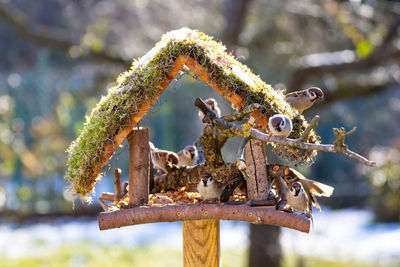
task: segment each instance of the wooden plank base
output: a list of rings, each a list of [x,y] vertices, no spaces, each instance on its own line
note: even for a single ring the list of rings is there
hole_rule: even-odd
[[[183,243],[183,251],[184,267],[201,267],[205,266],[216,267],[220,265],[220,227],[219,220],[194,220],[190,221],[182,221]]]
[[[174,205],[168,205],[161,207],[154,207],[144,206],[115,211],[109,212],[103,212],[99,214],[99,226],[100,230],[104,230],[139,224],[162,222],[168,222],[181,221],[209,219],[220,220],[236,220],[245,221],[256,224],[268,224],[290,228],[308,233],[310,229],[310,219],[303,214],[295,214],[276,210],[275,207],[269,207],[265,206],[257,207],[251,206],[244,204],[238,205],[197,204],[176,204]]]

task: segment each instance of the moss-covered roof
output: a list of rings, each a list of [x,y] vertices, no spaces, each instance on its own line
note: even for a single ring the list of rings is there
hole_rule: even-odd
[[[195,76],[202,78],[223,95],[239,107],[253,103],[259,103],[267,107],[267,116],[279,113],[285,114],[292,118],[296,117],[300,119],[295,125],[291,137],[295,138],[300,135],[307,123],[284,99],[283,93],[275,90],[269,85],[264,82],[248,68],[226,52],[225,46],[203,33],[186,28],[182,28],[165,34],[159,43],[144,56],[134,61],[130,70],[121,74],[118,79],[118,85],[109,90],[108,94],[102,97],[100,101],[87,118],[80,136],[71,144],[67,151],[69,153],[68,168],[65,179],[71,183],[74,191],[84,197],[88,196],[93,190],[95,185],[101,177],[101,169],[111,157],[115,150],[165,89],[184,64],[191,68]],[[308,152],[280,147],[277,151],[282,156],[297,163],[303,163],[312,162],[315,156],[315,152]],[[308,141],[313,142],[318,141],[313,131]]]

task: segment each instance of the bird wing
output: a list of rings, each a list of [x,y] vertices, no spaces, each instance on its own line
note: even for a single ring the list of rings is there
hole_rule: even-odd
[[[310,212],[312,209],[312,205],[313,205],[321,211],[321,208],[315,196],[319,196],[330,197],[334,191],[334,187],[318,182],[308,179],[303,175],[299,172],[292,168],[290,168],[291,173],[289,173],[292,181],[297,180],[292,178],[297,177],[298,180],[302,185],[308,199],[308,205]]]
[[[290,97],[297,97],[299,95],[298,92],[292,92],[287,94],[286,93],[285,98]]]
[[[302,183],[304,183],[305,182],[311,193],[312,193],[316,196],[320,196],[329,197],[331,196],[334,190],[334,187],[318,182],[311,180],[307,179],[307,180]]]
[[[285,95],[285,98],[292,97],[298,97],[302,95],[306,95],[307,94],[303,91],[295,91],[297,92],[292,92]]]
[[[312,180],[308,179],[303,175],[299,172],[292,168],[289,169],[292,173],[291,177],[296,176],[302,184],[303,186],[307,187],[307,189],[315,195],[318,196],[330,197],[334,191],[334,187],[325,184]]]
[[[312,193],[311,195],[311,201],[309,201],[309,206],[310,208],[312,204],[313,205],[320,211],[321,211],[321,208],[316,198]]]

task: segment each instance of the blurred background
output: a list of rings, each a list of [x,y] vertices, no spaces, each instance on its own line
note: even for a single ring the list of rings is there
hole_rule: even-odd
[[[332,128],[343,126],[347,129],[357,126],[359,131],[347,140],[349,147],[377,162],[377,168],[370,168],[340,154],[320,152],[314,166],[299,169],[305,176],[335,186],[332,198],[322,200],[323,213],[314,212],[314,230],[309,234],[266,226],[256,226],[238,222],[222,222],[221,227],[222,266],[400,266],[400,1],[356,0],[349,1],[291,0],[272,1],[250,0],[169,1],[157,0],[116,1],[100,0],[0,0],[0,266],[182,266],[181,223],[148,224],[100,232],[97,225],[97,215],[100,210],[96,200],[90,205],[73,198],[63,177],[66,166],[66,148],[78,136],[87,115],[114,82],[119,73],[129,68],[133,58],[141,57],[159,41],[163,33],[186,26],[206,33],[223,42],[237,57],[276,89],[297,90],[316,85],[325,91],[326,99],[303,114],[309,119],[318,114],[322,117],[316,130],[325,144],[333,142]],[[204,83],[185,74],[172,83],[143,121],[143,125],[150,128],[150,138],[158,147],[176,151],[193,142],[200,135],[201,127],[193,102],[196,97],[215,97],[226,114],[232,110],[230,104]],[[113,168],[121,167],[125,178],[128,172],[127,152],[125,143],[105,168],[105,176],[96,188],[97,194],[113,190]],[[224,149],[224,158],[230,162],[238,140],[231,140]],[[269,163],[280,161],[270,154]]]

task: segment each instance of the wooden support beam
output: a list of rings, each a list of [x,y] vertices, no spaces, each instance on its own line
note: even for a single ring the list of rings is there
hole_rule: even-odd
[[[148,133],[148,129],[139,128],[141,129],[133,129],[127,138],[129,146],[129,203],[130,207],[139,206],[148,203],[149,187],[149,173],[150,153]]]
[[[247,185],[247,194],[248,198],[253,200],[260,199],[265,200],[268,198],[269,190],[269,186],[267,168],[266,146],[266,142],[258,140],[250,140],[246,145],[245,153],[246,169],[246,173],[248,174]]]
[[[225,220],[234,220],[245,221],[256,224],[268,224],[290,228],[304,232],[309,232],[310,224],[310,219],[303,214],[295,214],[276,210],[275,207],[254,207],[246,205],[228,205],[206,204],[177,204],[173,205],[168,205],[160,207],[153,207],[145,206],[110,212],[103,212],[99,214],[99,226],[100,230],[104,230],[126,226],[140,224],[160,222],[168,222],[192,220],[202,220],[206,219]]]
[[[219,220],[196,220],[192,221],[182,221],[183,243],[183,258],[185,267],[201,267],[205,266],[216,267],[220,266],[220,227]]]

